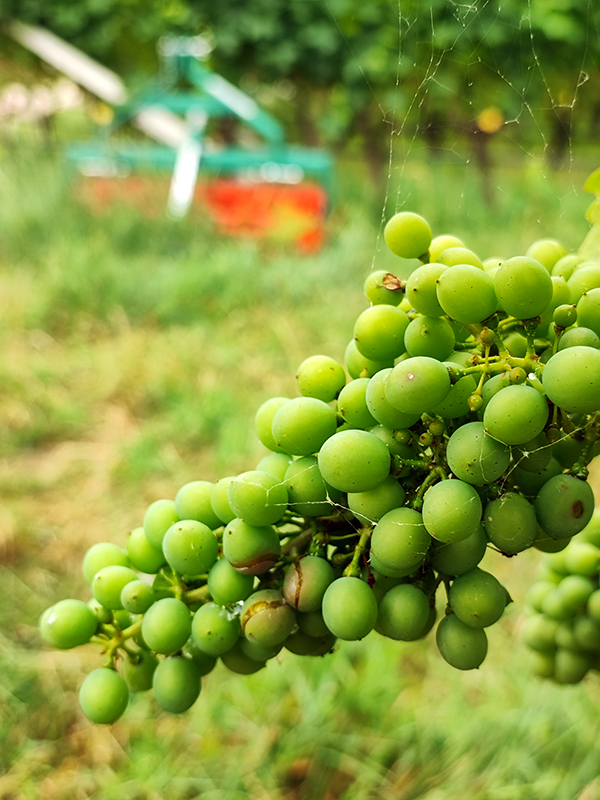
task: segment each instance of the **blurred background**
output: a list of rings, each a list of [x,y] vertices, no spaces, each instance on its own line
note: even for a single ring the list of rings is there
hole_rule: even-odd
[[[456,673],[441,660],[431,640],[404,645],[370,634],[363,642],[341,644],[333,656],[308,661],[285,652],[257,674],[242,678],[217,665],[193,710],[178,718],[160,712],[149,697],[136,697],[121,722],[96,728],[83,719],[76,696],[83,677],[100,662],[92,647],[61,653],[42,646],[36,627],[41,611],[63,597],[89,598],[80,563],[87,548],[99,540],[125,544],[127,531],[140,524],[147,505],[194,479],[213,480],[251,468],[265,454],[252,429],[255,409],[271,395],[296,395],[295,368],[310,354],[325,353],[341,361],[356,317],[366,305],[361,285],[371,269],[388,269],[405,278],[415,266],[385,251],[382,224],[399,209],[424,214],[436,234],[455,233],[483,258],[521,254],[535,239],[551,235],[575,251],[589,229],[583,180],[600,164],[600,7],[572,0],[474,2],[319,0],[219,0],[0,0],[0,622],[0,798],[4,800],[104,798],[118,800],[365,798],[505,800],[593,800],[600,797],[600,684],[595,673],[578,686],[559,687],[532,679],[517,635],[524,597],[540,556],[532,551],[510,560],[489,552],[484,564],[503,581],[516,601],[490,633],[490,656],[476,673]],[[92,91],[81,72],[66,75],[51,59],[47,33],[111,71],[102,90]],[[140,128],[139,113],[157,101],[166,112],[184,111],[170,145]],[[188,144],[199,167],[198,183],[174,189],[172,173]],[[205,118],[182,99],[200,88],[213,104]]]

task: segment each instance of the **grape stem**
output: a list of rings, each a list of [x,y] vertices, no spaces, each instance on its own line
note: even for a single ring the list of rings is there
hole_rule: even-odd
[[[367,548],[373,531],[372,527],[362,528],[359,541],[354,551],[351,562],[344,571],[343,577],[360,577],[361,569],[360,561]]]
[[[410,504],[413,509],[420,512],[423,504],[424,495],[429,487],[438,480],[443,480],[447,478],[446,472],[442,466],[437,466],[432,468],[430,472],[421,485],[411,504]]]
[[[116,635],[108,642],[105,653],[105,659],[104,666],[107,667],[114,668],[114,662],[115,654],[118,648],[123,647],[126,640],[132,638],[142,631],[142,615],[133,624]]]

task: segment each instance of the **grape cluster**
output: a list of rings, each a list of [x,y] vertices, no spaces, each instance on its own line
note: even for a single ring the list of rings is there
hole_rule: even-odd
[[[80,696],[84,714],[97,723],[111,723],[125,711],[130,693],[152,689],[160,708],[176,713],[186,711],[199,696],[201,681],[219,659],[234,673],[253,674],[284,648],[300,656],[324,656],[338,640],[360,640],[372,630],[397,641],[420,640],[433,629],[440,655],[457,670],[477,669],[487,656],[487,628],[500,619],[511,597],[495,576],[478,566],[489,546],[510,557],[532,546],[586,564],[576,569],[552,563],[553,574],[531,602],[538,613],[527,621],[527,642],[545,642],[536,648],[545,669],[564,674],[562,645],[555,645],[559,627],[566,639],[584,627],[600,650],[597,556],[587,555],[592,543],[567,545],[592,519],[595,498],[587,480],[587,466],[598,450],[600,397],[600,262],[585,261],[553,240],[536,241],[525,255],[482,260],[455,236],[433,236],[427,222],[418,214],[402,212],[389,219],[383,235],[396,255],[422,261],[405,282],[389,272],[371,272],[363,287],[369,306],[358,316],[343,365],[325,354],[308,357],[297,369],[298,397],[271,397],[256,412],[255,431],[269,453],[251,470],[213,482],[198,480],[184,485],[173,499],[156,499],[122,548],[110,543],[97,543],[86,553],[83,568],[94,598],[89,602],[65,599],[45,611],[40,624],[43,638],[58,649],[94,642],[104,650],[104,663],[84,680]],[[445,611],[437,621],[436,595],[443,590]],[[551,647],[544,635],[556,627]],[[593,660],[586,649],[580,660]]]

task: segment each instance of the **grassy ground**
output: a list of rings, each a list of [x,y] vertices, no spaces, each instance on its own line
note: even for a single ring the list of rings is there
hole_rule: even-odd
[[[341,360],[356,317],[365,306],[361,283],[372,268],[391,268],[407,275],[414,264],[398,262],[382,245],[381,218],[402,207],[427,215],[436,233],[455,232],[483,256],[517,254],[538,236],[557,235],[575,249],[588,229],[583,214],[590,199],[577,189],[595,164],[575,165],[569,174],[547,174],[536,164],[494,173],[495,207],[482,203],[478,176],[456,163],[431,164],[413,157],[393,163],[385,198],[374,195],[359,169],[348,163],[341,172],[337,204],[329,221],[328,242],[319,253],[304,257],[279,244],[219,238],[197,217],[176,225],[163,218],[151,222],[123,207],[104,217],[90,216],[74,202],[56,160],[20,150],[0,160],[0,193],[11,200],[0,207],[0,489],[0,792],[1,800],[94,798],[127,800],[359,798],[510,800],[594,800],[600,796],[599,682],[592,676],[582,686],[559,688],[532,680],[516,636],[524,592],[538,559],[531,552],[509,561],[490,553],[487,566],[504,579],[516,603],[490,634],[490,656],[477,674],[454,672],[441,661],[430,641],[401,646],[372,634],[361,643],[341,645],[335,655],[309,662],[286,653],[250,678],[229,675],[221,665],[206,679],[201,698],[191,712],[178,719],[158,712],[149,698],[137,697],[123,720],[109,728],[94,728],[83,719],[75,697],[84,675],[99,662],[94,651],[54,652],[42,648],[35,628],[41,610],[64,596],[88,597],[80,567],[83,552],[97,540],[124,542],[127,530],[140,523],[146,505],[160,497],[173,497],[180,485],[195,478],[214,479],[252,467],[265,453],[253,434],[252,417],[260,402],[276,394],[295,394],[294,370],[307,355],[324,352]]]

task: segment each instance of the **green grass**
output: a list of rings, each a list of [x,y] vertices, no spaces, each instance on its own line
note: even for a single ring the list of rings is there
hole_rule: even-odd
[[[498,169],[493,176],[496,204],[492,209],[482,202],[478,175],[460,163],[431,164],[413,157],[395,160],[384,198],[372,192],[360,168],[350,163],[340,170],[337,205],[328,221],[328,240],[321,252],[302,257],[282,244],[220,238],[202,220],[146,220],[124,207],[94,218],[76,204],[57,160],[22,151],[0,162],[0,191],[12,201],[0,206],[0,491],[4,502],[0,514],[0,798],[88,798],[146,800],[277,798],[476,800],[592,800],[600,796],[598,731],[600,694],[596,676],[575,687],[557,687],[530,679],[524,651],[514,639],[524,594],[537,560],[532,552],[511,560],[488,556],[516,601],[511,613],[490,631],[490,656],[478,673],[457,673],[442,662],[431,641],[401,646],[372,634],[362,643],[341,645],[335,655],[310,661],[285,654],[252,677],[231,676],[221,665],[207,678],[200,700],[189,714],[175,718],[158,712],[150,698],[137,698],[124,719],[110,729],[95,729],[82,718],[75,695],[85,674],[99,663],[93,648],[58,654],[40,647],[36,621],[44,607],[65,596],[89,596],[79,565],[87,546],[103,539],[122,543],[154,499],[173,496],[181,484],[198,477],[212,480],[250,468],[265,454],[253,432],[253,414],[260,403],[272,395],[296,395],[294,372],[305,356],[322,352],[341,360],[357,315],[365,306],[361,284],[371,268],[396,270],[405,276],[413,266],[384,251],[381,220],[403,207],[426,215],[436,232],[455,232],[483,257],[516,255],[538,236],[559,235],[574,250],[589,229],[583,215],[591,198],[578,189],[594,165],[574,165],[571,173],[547,174],[537,166]]]

